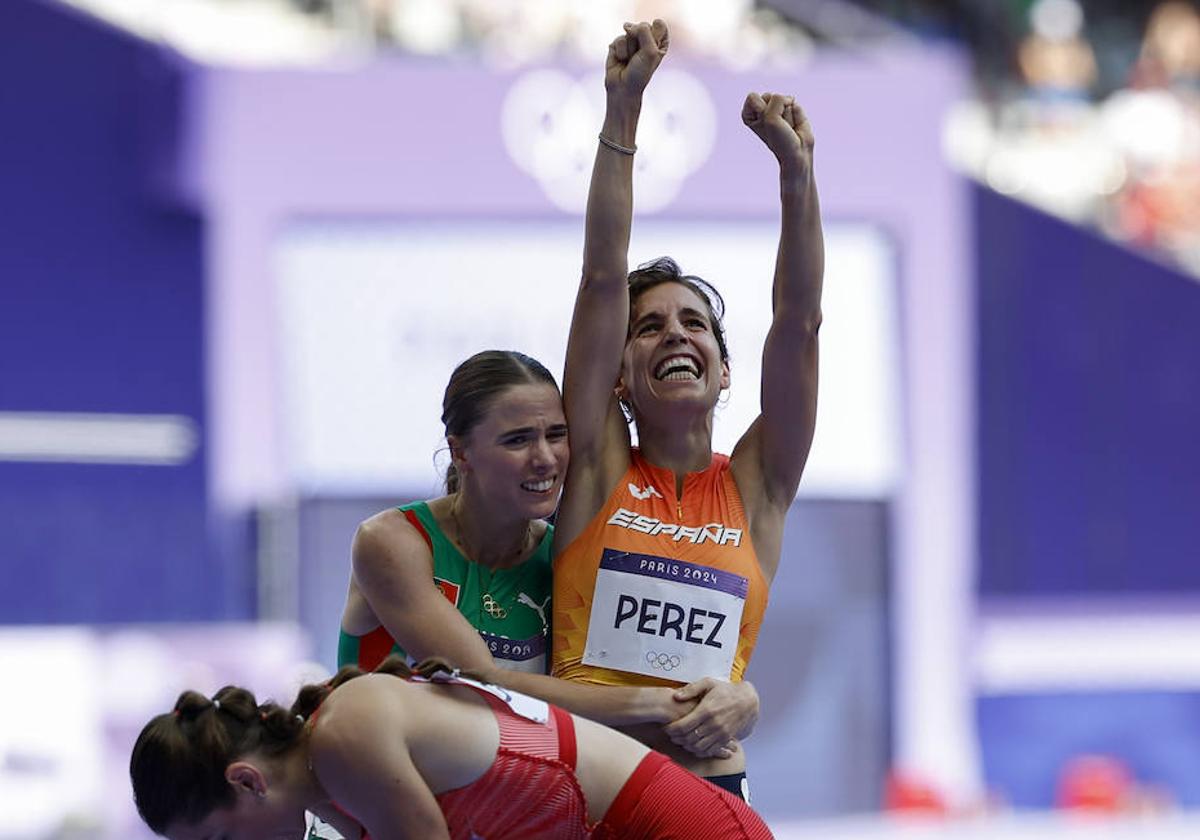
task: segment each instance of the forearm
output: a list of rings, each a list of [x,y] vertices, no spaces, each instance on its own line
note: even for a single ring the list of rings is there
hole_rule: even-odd
[[[781,166],[780,177],[781,203],[781,231],[774,279],[773,302],[776,313],[783,309],[813,329],[819,326],[824,264],[824,247],[818,193],[811,166],[803,167]]]
[[[585,282],[601,282],[623,287],[627,273],[633,197],[632,181],[634,156],[616,150],[597,141],[597,149],[587,201],[583,269]],[[637,126],[642,99],[610,94],[601,133],[607,139],[618,145],[633,149],[636,145]]]
[[[624,726],[642,723],[664,723],[674,719],[678,712],[672,712],[671,689],[633,686],[599,686],[567,681],[544,675],[498,669],[494,679],[504,686],[534,696],[579,715],[610,726]]]

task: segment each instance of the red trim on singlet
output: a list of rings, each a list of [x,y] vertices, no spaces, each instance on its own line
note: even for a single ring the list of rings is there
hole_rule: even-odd
[[[374,671],[391,653],[395,644],[394,640],[385,627],[381,625],[374,630],[358,639],[359,649],[357,665],[364,671]]]
[[[671,761],[666,756],[655,751],[650,751],[636,767],[624,784],[601,820],[602,826],[623,827],[629,824],[643,793],[660,769]]]
[[[421,534],[431,551],[433,550],[432,539],[416,514],[412,508],[402,511],[409,523]]]
[[[359,650],[356,664],[364,671],[374,671],[391,653],[397,642],[382,624],[370,632],[358,638]],[[413,509],[401,511],[409,522],[421,535],[432,552],[433,548],[431,537]]]
[[[558,759],[573,771],[576,769],[577,759],[577,744],[573,720],[570,713],[556,706],[549,706],[555,721],[558,738]]]

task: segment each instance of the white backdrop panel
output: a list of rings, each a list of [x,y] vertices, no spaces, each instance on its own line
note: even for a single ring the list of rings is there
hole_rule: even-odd
[[[486,348],[517,349],[536,357],[560,377],[582,247],[579,223],[495,222],[382,223],[335,221],[298,224],[285,230],[277,243],[276,270],[280,304],[287,454],[292,480],[306,492],[335,494],[407,490],[436,493],[445,456],[435,465],[434,453],[444,448],[439,402],[452,368],[472,353]],[[819,411],[816,438],[800,493],[807,496],[882,498],[892,489],[901,465],[900,370],[895,259],[888,239],[869,225],[839,223],[827,227]],[[685,269],[712,282],[725,296],[733,385],[715,421],[715,448],[727,453],[758,412],[761,346],[770,322],[770,296],[778,223],[644,222],[636,224],[630,263],[670,253]]]

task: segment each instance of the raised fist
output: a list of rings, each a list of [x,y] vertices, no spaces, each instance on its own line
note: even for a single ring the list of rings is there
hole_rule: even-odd
[[[651,23],[624,23],[625,32],[610,44],[606,58],[605,85],[610,94],[621,94],[639,97],[669,48],[669,33],[664,21],[657,19]]]
[[[776,157],[784,169],[811,170],[814,141],[813,131],[802,109],[795,102],[793,97],[780,94],[751,92],[747,95],[742,111],[742,120],[764,143]]]

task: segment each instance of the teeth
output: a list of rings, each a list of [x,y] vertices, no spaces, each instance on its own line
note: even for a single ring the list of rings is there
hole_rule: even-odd
[[[525,482],[521,484],[522,488],[534,492],[545,492],[549,490],[554,486],[554,479],[545,479],[539,481]]]
[[[663,381],[674,381],[693,380],[699,378],[699,369],[695,361],[688,357],[680,355],[669,357],[659,364],[655,371],[655,377]]]

